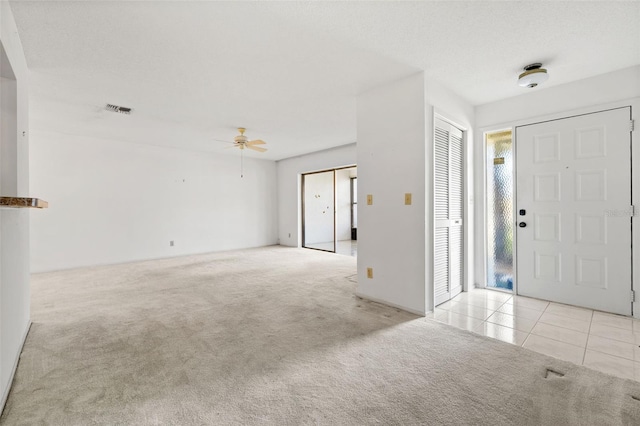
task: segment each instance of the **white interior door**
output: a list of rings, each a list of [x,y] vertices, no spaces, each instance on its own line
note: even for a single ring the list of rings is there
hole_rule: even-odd
[[[435,306],[450,299],[462,291],[464,258],[463,253],[463,146],[463,131],[441,120],[436,119],[434,157],[435,201],[434,276]]]
[[[517,222],[517,294],[626,315],[631,315],[631,200],[630,107],[519,127],[516,128],[517,184],[516,208]]]

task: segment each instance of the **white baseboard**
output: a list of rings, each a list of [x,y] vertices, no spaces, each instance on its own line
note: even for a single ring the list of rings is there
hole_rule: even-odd
[[[6,402],[12,386],[14,378],[23,348],[31,326],[31,321],[29,321],[22,337],[22,340],[18,351],[15,358],[13,366],[7,386],[2,393],[2,398],[0,401],[0,415],[1,415],[5,407]]]
[[[391,303],[387,301],[375,298],[356,292],[356,296],[360,298],[378,303],[399,309],[417,315],[424,317],[426,314],[425,312],[421,312],[416,310],[399,305]]]

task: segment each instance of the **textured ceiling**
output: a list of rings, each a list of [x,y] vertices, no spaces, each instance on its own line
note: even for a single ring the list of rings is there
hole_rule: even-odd
[[[501,2],[495,1],[447,2],[290,2],[84,1],[11,1],[31,75],[31,128],[120,139],[133,142],[228,153],[217,139],[232,139],[238,126],[247,127],[247,136],[267,140],[269,151],[259,158],[278,159],[355,142],[355,96],[362,91],[421,70],[475,105],[525,93],[514,82],[522,66],[537,61],[546,63],[551,79],[539,89],[640,64],[640,2]],[[128,117],[103,111],[106,102],[134,108],[134,114]]]

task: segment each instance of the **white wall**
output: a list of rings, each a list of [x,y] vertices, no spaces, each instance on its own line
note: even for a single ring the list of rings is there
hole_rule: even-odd
[[[137,144],[39,131],[33,131],[31,141],[32,191],[48,201],[50,206],[46,214],[32,215],[32,271],[37,272],[100,264],[106,264],[275,244],[277,240],[276,162],[244,158],[244,178],[240,178],[240,158],[236,155],[218,155]],[[168,242],[172,240],[176,243],[172,248]]]
[[[2,141],[0,145],[0,155],[2,175],[0,182],[0,194],[7,196],[18,196],[17,191],[18,187],[17,182],[18,175],[17,168],[17,150],[18,146],[17,139],[17,82],[10,67],[6,64],[4,67],[7,75],[11,75],[11,78],[0,77],[0,91],[1,95],[0,104],[2,116],[0,126],[0,137]],[[8,59],[0,46],[1,61],[6,63]]]
[[[342,169],[336,171],[336,239],[339,241],[351,239],[351,174],[353,173],[353,169]]]
[[[0,188],[3,195],[13,196],[18,195],[29,196],[29,170],[28,95],[28,72],[22,48],[10,7],[9,2],[3,1],[0,4],[0,40],[5,56],[0,56],[0,67],[2,74],[0,93],[2,110],[0,162]],[[15,367],[30,323],[29,308],[29,211],[22,209],[1,209],[0,215],[0,410],[4,403],[9,391]],[[47,212],[36,211],[34,215],[42,214]]]
[[[485,266],[485,215],[484,192],[485,173],[484,166],[484,132],[501,129],[512,128],[516,125],[536,122],[546,119],[559,118],[577,113],[594,112],[602,106],[613,107],[617,104],[632,104],[627,100],[640,97],[640,66],[633,67],[558,86],[534,89],[523,89],[523,95],[478,106],[474,109],[476,113],[475,166],[475,191],[477,202],[475,208],[476,225],[475,250],[477,254],[475,264],[475,282],[483,286],[486,285]],[[635,268],[640,268],[640,258],[636,258]],[[640,238],[636,241],[634,236],[634,244],[639,244]]]
[[[332,243],[334,239],[334,176],[333,171],[306,175],[304,181],[304,211],[305,239],[304,244],[307,246],[317,243]]]
[[[436,82],[424,78],[421,72],[408,78],[376,88],[358,97],[358,236],[358,295],[422,314],[433,310],[433,172],[434,118],[435,113],[465,130],[466,152],[466,183],[468,188],[473,188],[472,157],[473,126],[475,121],[474,108],[461,98]],[[466,270],[472,270],[473,263],[473,191],[466,190],[465,228]],[[404,205],[404,193],[413,193],[412,206]],[[374,279],[366,278],[366,267],[373,267]],[[373,206],[366,205],[366,194],[373,194]],[[468,282],[473,278],[470,272],[465,278]]]
[[[300,177],[302,173],[342,167],[356,164],[356,143],[347,145],[310,154],[277,161],[278,199],[278,217],[279,241],[281,245],[292,246],[296,247],[301,245],[301,181]]]
[[[425,121],[425,91],[423,73],[417,73],[407,78],[375,88],[358,96],[357,103],[358,201],[358,294],[366,298],[379,301],[421,314],[425,313]],[[413,194],[413,206],[404,206],[404,195],[407,191]],[[373,267],[373,279],[367,279],[366,267]],[[373,194],[373,205],[366,205],[366,194]]]

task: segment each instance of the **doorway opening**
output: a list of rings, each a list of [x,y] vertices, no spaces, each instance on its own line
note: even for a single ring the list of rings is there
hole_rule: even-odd
[[[512,130],[501,130],[485,134],[486,152],[486,191],[487,197],[486,212],[487,224],[486,228],[487,274],[487,288],[499,289],[512,291],[514,279],[513,255],[514,241],[514,179]]]
[[[302,247],[312,249],[326,251],[349,256],[357,257],[357,166],[352,166],[313,172],[302,174]]]

